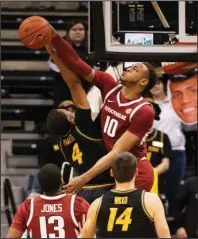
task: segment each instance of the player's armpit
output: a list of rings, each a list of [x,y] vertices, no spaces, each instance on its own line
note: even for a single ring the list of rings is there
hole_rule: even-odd
[[[107,95],[106,94],[116,86],[118,85],[118,84],[111,75],[105,72],[100,71],[96,70],[94,75],[93,84],[97,86],[101,91],[103,98]]]
[[[74,104],[79,108],[84,109],[89,109],[90,107],[88,102],[86,93],[82,86],[80,79],[78,78],[76,74],[69,69],[58,56],[52,45],[47,45],[46,48],[52,59],[55,63],[59,69],[61,74],[64,81],[68,86],[70,90]]]
[[[78,238],[93,238],[95,237],[96,229],[97,213],[100,202],[100,198],[98,199],[96,199],[91,205],[88,211],[87,218],[85,223]]]
[[[10,227],[6,236],[6,238],[21,238],[21,236],[22,236],[24,232],[19,231],[19,230],[12,227]]]
[[[165,217],[164,208],[160,199],[157,195],[151,193],[145,192],[145,197],[144,199],[145,207],[150,216],[152,217],[154,222],[155,228],[158,238],[171,238],[171,237],[168,225]]]

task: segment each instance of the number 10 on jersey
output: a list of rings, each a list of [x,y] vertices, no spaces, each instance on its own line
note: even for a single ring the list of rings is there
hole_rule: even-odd
[[[116,130],[118,125],[118,121],[117,120],[112,118],[109,116],[107,116],[104,127],[104,134],[105,132],[108,136],[113,137],[115,137]]]

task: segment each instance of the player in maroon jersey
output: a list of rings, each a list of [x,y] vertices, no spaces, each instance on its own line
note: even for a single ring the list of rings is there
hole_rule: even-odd
[[[149,103],[144,101],[142,94],[145,90],[149,91],[156,84],[157,76],[153,67],[148,63],[138,63],[132,66],[128,71],[123,73],[120,80],[121,84],[116,83],[111,75],[93,69],[83,61],[79,57],[70,45],[53,30],[52,33],[52,44],[56,50],[57,54],[66,65],[78,75],[88,81],[93,83],[101,90],[104,102],[101,112],[101,124],[104,141],[109,153],[100,159],[92,168],[82,175],[71,180],[68,185],[66,185],[67,192],[72,192],[77,191],[86,183],[91,179],[105,170],[110,167],[113,157],[118,153],[124,151],[132,152],[138,159],[138,175],[136,179],[136,187],[142,188],[148,191],[152,188],[154,178],[152,165],[146,160],[146,138],[152,126],[154,117],[154,112]]]
[[[61,194],[62,184],[61,174],[60,170],[56,165],[52,164],[45,164],[40,170],[38,174],[38,181],[45,195],[39,195],[34,198],[25,200],[19,208],[16,213],[11,226],[7,234],[6,238],[20,238],[26,230],[27,230],[31,238],[75,238],[78,236],[80,227],[82,227],[82,223],[88,211],[89,205],[83,198],[73,195],[69,195]]]

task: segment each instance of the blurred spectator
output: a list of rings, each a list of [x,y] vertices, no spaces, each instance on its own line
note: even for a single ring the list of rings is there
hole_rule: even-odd
[[[176,237],[179,238],[198,238],[198,176],[194,177],[191,177],[187,179],[185,183],[181,188],[176,198],[176,217],[175,215],[176,221]]]
[[[165,92],[165,87],[161,79],[159,79],[156,84],[151,90],[150,92],[154,101],[158,104],[161,110],[160,120],[154,122],[154,127],[159,130],[167,134],[170,140],[172,148],[172,159],[170,162],[170,168],[167,174],[167,195],[169,202],[169,212],[171,216],[174,207],[174,203],[175,195],[177,194],[180,183],[184,175],[186,165],[185,142],[185,138],[181,128],[181,122],[173,109],[170,101]]]
[[[94,63],[90,61],[89,62],[88,57],[87,36],[85,24],[81,21],[79,20],[73,20],[69,22],[68,23],[66,29],[66,33],[64,37],[63,38],[71,44],[79,56],[85,61],[89,64],[91,65]],[[72,99],[71,96],[70,92],[67,86],[64,82],[58,68],[50,58],[48,62],[50,68],[54,74],[55,79],[53,83],[52,87],[54,98],[54,105],[56,109],[65,99],[70,100]],[[87,93],[91,86],[91,84],[83,80],[82,81],[82,85]]]
[[[149,134],[147,140],[147,158],[151,163],[155,169],[159,177],[158,183],[159,187],[159,193],[161,194],[165,194],[166,190],[165,189],[166,184],[165,173],[169,168],[171,157],[172,159],[172,150],[170,141],[168,135],[160,131],[153,127],[153,128]],[[160,120],[160,116],[161,111],[159,107],[156,103],[152,102],[150,102],[152,105],[154,109],[155,113],[155,120]]]

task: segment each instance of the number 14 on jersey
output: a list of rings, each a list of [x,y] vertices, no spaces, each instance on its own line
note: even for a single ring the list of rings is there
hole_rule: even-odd
[[[120,225],[122,226],[121,229],[123,231],[128,231],[128,228],[129,226],[132,222],[132,217],[131,219],[133,209],[134,208],[130,207],[124,210],[121,215],[117,215],[118,208],[110,208],[110,213],[107,227],[107,231],[111,232],[112,231],[114,230],[114,226],[116,225]]]

